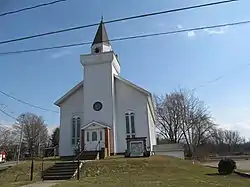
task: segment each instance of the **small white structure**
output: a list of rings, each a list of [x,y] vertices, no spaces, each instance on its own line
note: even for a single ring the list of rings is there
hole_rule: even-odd
[[[126,80],[120,76],[120,64],[116,55],[113,51],[107,35],[105,27],[102,21],[101,21],[91,48],[91,54],[81,55],[80,59],[84,69],[83,74],[84,80],[79,83],[58,100],[54,104],[60,107],[60,133],[59,156],[70,156],[74,154],[74,149],[79,141],[82,150],[91,151],[99,149],[103,147],[107,148],[109,154],[124,153],[126,149],[126,138],[142,137],[146,137],[146,142],[147,146],[152,152],[154,144],[156,146],[156,136],[154,111],[155,111],[151,93],[140,87]]]
[[[6,162],[6,158],[7,154],[5,151],[1,151],[0,154],[0,162]]]
[[[183,159],[185,158],[184,155],[184,148],[180,145],[182,144],[161,144],[153,146],[153,151],[155,155],[163,155],[170,156]]]

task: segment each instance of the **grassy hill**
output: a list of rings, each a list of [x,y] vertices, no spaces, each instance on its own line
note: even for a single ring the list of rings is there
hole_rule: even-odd
[[[86,163],[81,170],[81,180],[77,181],[73,179],[64,183],[57,185],[57,187],[120,187],[153,187],[157,186],[176,187],[215,187],[213,186],[222,187],[249,187],[250,179],[243,178],[234,174],[230,176],[209,176],[206,174],[217,173],[217,169],[207,168],[197,164],[193,164],[189,161],[181,160],[169,157],[154,156],[150,158],[134,158],[110,157],[109,159],[90,162]],[[30,175],[30,162],[26,162],[12,167],[4,171],[0,171],[0,187],[15,187],[30,183],[29,179]],[[34,181],[41,180],[41,161],[35,161]],[[46,161],[44,167],[46,168],[52,165],[55,161]]]
[[[71,180],[56,186],[59,187],[65,187],[69,186],[74,187],[119,187],[123,186],[125,187],[130,186],[139,187],[150,186],[187,187],[212,187],[216,186],[221,187],[237,186],[242,187],[249,187],[250,179],[242,178],[234,174],[230,176],[209,176],[206,174],[217,173],[216,169],[208,168],[196,164],[192,164],[191,162],[168,157],[155,156],[150,158],[137,158],[133,159],[117,158],[86,163],[82,170],[80,181]]]
[[[0,186],[3,187],[14,187],[18,186],[18,187],[22,185],[31,183],[30,178],[30,169],[31,163],[32,162],[28,161],[27,162],[19,164],[5,170],[1,170],[0,173]],[[41,180],[42,162],[40,161],[35,161],[34,164],[33,182]],[[54,161],[47,161],[45,162],[44,163],[44,168],[47,168],[53,165],[54,163]]]

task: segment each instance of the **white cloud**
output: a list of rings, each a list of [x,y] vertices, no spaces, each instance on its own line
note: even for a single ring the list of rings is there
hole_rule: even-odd
[[[187,34],[189,38],[192,38],[196,36],[196,35],[195,31],[188,31]]]
[[[237,106],[233,107],[220,106],[216,107],[211,110],[214,117],[214,119],[215,123],[219,125],[222,128],[227,129],[234,130],[239,132],[241,136],[243,136],[248,139],[250,140],[250,119],[249,115],[250,111],[250,107],[246,106]]]
[[[226,28],[228,27],[220,27],[222,28],[214,29],[204,29],[204,31],[210,35],[217,35],[224,34],[226,32]]]
[[[188,37],[191,38],[195,37],[196,36],[196,32],[194,31],[188,31],[187,34]],[[179,24],[180,25],[177,25],[178,30],[179,29],[183,29],[183,26]]]
[[[177,25],[178,30],[179,29],[182,29],[184,27],[181,25]]]
[[[56,53],[52,54],[51,58],[52,57],[54,59],[55,59],[68,55],[72,53],[70,50],[63,50],[61,51],[60,51]]]
[[[238,131],[240,134],[242,136],[249,140],[250,140],[250,120],[246,120],[244,121],[233,123],[225,123],[216,121],[219,125],[220,128],[231,130]]]

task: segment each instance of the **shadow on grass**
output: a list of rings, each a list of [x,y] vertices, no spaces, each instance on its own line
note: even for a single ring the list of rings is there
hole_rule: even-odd
[[[209,176],[226,176],[226,174],[214,173],[209,173],[205,175]]]
[[[227,174],[213,173],[209,173],[205,175],[210,176],[229,176],[236,177],[234,176],[239,177],[250,178],[250,175],[248,174],[243,173],[239,172],[234,172],[234,175],[233,173],[231,174]]]

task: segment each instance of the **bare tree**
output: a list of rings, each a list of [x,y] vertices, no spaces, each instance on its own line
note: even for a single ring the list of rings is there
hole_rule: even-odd
[[[8,155],[8,159],[13,159],[16,155],[17,152],[18,138],[17,134],[12,130],[14,129],[5,126],[1,126],[3,127],[0,127],[0,143],[1,149],[7,151]]]
[[[45,123],[44,122],[43,118],[34,114],[30,113],[24,113],[19,116],[18,119],[19,124],[15,124],[14,127],[16,130],[17,131],[20,133],[23,124],[23,143],[27,146],[29,153],[30,154],[31,154],[33,150],[35,154],[39,154],[40,152],[40,148],[45,146],[48,140],[48,131]]]
[[[177,102],[178,100],[178,94],[173,93],[171,94],[166,94],[165,97],[159,97],[155,96],[156,106],[156,112],[157,122],[156,126],[160,135],[169,140],[170,143],[179,143],[182,138],[183,134],[181,129],[180,126],[180,111],[178,108],[179,106]]]
[[[245,138],[240,136],[239,132],[231,130],[227,130],[219,128],[215,128],[211,140],[214,145],[216,145],[216,151],[219,153],[227,153],[235,151],[239,151],[241,146],[247,143],[246,142]]]
[[[229,145],[228,146],[228,151],[230,152],[234,150],[236,148],[237,148],[238,145],[242,143],[242,139],[238,131],[226,130],[224,132],[225,144]]]
[[[198,147],[205,141],[211,137],[211,132],[215,125],[211,120],[211,118],[203,102],[202,102],[191,92],[186,92],[182,90],[178,91],[174,91],[173,93],[167,94],[163,97],[156,97],[156,101],[157,127],[161,135],[167,139],[172,143],[177,143],[181,141],[185,142],[188,148],[188,150],[192,155],[194,152],[196,147]]]

